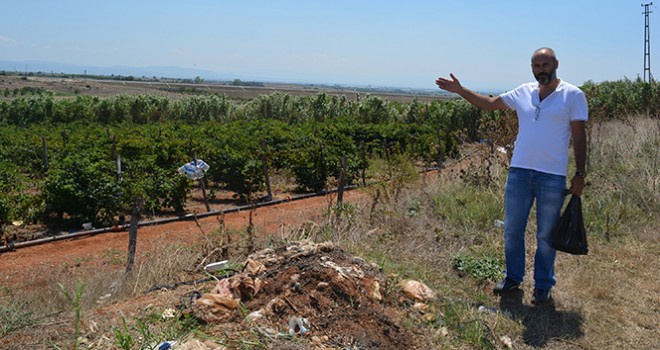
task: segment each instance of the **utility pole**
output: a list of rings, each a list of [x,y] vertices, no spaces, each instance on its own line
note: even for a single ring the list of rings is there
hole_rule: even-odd
[[[650,11],[650,6],[654,4],[652,2],[647,4],[641,4],[644,8],[645,21],[644,40],[644,69],[643,76],[644,82],[648,82],[653,81],[653,77],[651,73],[650,66],[650,18],[649,16],[652,11]]]

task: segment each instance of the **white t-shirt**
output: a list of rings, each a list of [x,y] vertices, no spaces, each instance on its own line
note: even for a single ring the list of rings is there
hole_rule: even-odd
[[[506,105],[517,113],[519,130],[514,146],[514,151],[510,166],[535,170],[542,172],[559,175],[566,175],[568,162],[568,147],[571,135],[570,121],[586,121],[588,117],[588,109],[585,95],[579,88],[561,80],[555,91],[540,102],[538,83],[532,82],[524,84],[511,91],[503,93],[500,97]]]

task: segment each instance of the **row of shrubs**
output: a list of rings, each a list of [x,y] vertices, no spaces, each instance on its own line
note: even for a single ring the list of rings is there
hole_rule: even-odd
[[[225,96],[199,96],[177,99],[146,95],[122,95],[105,99],[92,96],[78,96],[74,98],[56,98],[51,94],[37,92],[34,96],[0,100],[0,225],[12,220],[39,222],[64,219],[73,224],[88,221],[107,223],[116,215],[129,211],[136,195],[144,198],[147,212],[183,211],[195,183],[178,174],[176,168],[192,160],[193,154],[212,165],[205,179],[211,190],[227,189],[249,199],[264,188],[263,159],[273,172],[289,173],[300,191],[318,191],[327,187],[331,180],[339,176],[341,156],[347,158],[347,180],[352,184],[368,170],[371,160],[399,157],[428,166],[440,165],[445,158],[458,156],[458,142],[494,139],[501,144],[511,144],[515,119],[510,112],[487,112],[479,110],[459,99],[401,103],[370,96],[357,101],[322,93],[308,98],[277,93],[246,101],[233,100]],[[618,82],[586,83],[582,88],[587,93],[592,119],[596,121],[629,114],[645,113],[657,118],[660,95],[657,83],[623,80]],[[118,155],[121,161],[121,173],[116,172]]]
[[[409,159],[431,167],[448,156],[457,156],[459,138],[469,138],[469,133],[460,132],[478,124],[479,111],[457,101],[401,104],[370,96],[359,101],[322,94],[312,97],[301,97],[273,94],[242,103],[220,96],[191,97],[177,100],[154,96],[120,96],[108,99],[86,96],[69,99],[58,99],[45,95],[3,101],[0,114],[0,190],[0,217],[5,223],[12,220],[57,222],[77,225],[81,222],[109,223],[113,217],[129,211],[136,195],[142,196],[147,212],[184,211],[186,202],[196,184],[177,173],[178,167],[192,160],[194,155],[212,165],[204,180],[212,191],[224,189],[236,192],[244,199],[252,198],[264,189],[263,160],[272,172],[284,173],[293,178],[299,191],[320,191],[339,175],[342,156],[347,158],[347,182],[353,183],[366,172],[372,158],[388,159],[404,155]],[[121,173],[116,172],[118,155],[121,162]]]

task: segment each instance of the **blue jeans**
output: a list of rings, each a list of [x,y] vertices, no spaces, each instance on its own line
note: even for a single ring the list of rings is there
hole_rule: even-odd
[[[542,289],[551,289],[555,284],[554,266],[556,251],[550,244],[552,233],[560,217],[566,189],[566,177],[532,170],[513,167],[509,169],[509,173],[505,188],[505,220],[504,235],[506,267],[506,277],[521,283],[525,274],[525,231],[532,204],[536,199],[537,229],[537,246],[534,263],[534,272],[535,288]]]

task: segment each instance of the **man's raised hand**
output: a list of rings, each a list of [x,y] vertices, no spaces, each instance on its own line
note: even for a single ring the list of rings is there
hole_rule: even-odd
[[[436,80],[436,84],[439,88],[447,91],[450,92],[456,93],[462,89],[462,87],[459,81],[454,75],[450,73],[451,80],[449,79],[444,78],[440,77]]]

